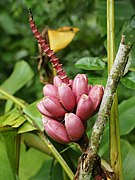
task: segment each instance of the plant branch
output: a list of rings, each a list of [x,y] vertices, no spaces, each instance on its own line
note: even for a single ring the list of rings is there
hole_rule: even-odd
[[[122,165],[121,157],[120,140],[119,124],[118,109],[118,102],[117,93],[116,91],[112,106],[110,114],[109,126],[110,132],[110,139],[109,137],[110,145],[110,160],[111,166],[113,170],[115,175],[115,179],[119,179],[123,180]],[[114,25],[114,0],[107,0],[107,50],[108,68],[108,73],[109,73],[112,67],[114,59],[115,59],[115,41],[114,36],[115,32]]]
[[[6,97],[8,98],[6,99],[9,99],[17,105],[21,107],[23,109],[25,106],[22,102],[12,95],[8,93],[4,90],[0,88],[0,93],[4,95]]]
[[[99,110],[97,119],[93,127],[91,138],[89,142],[88,148],[87,148],[86,152],[82,155],[79,166],[78,179],[81,180],[81,179],[88,180],[93,177],[93,171],[96,164],[99,160],[97,155],[101,140],[102,140],[103,132],[107,123],[109,119],[110,112],[112,105],[114,97],[119,81],[123,74],[127,61],[128,58],[127,57],[130,51],[131,47],[127,45],[125,45],[125,38],[123,35],[121,41],[115,60],[109,76],[107,82],[100,108]]]

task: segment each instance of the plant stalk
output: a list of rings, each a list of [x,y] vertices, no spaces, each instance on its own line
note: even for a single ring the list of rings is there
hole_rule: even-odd
[[[110,114],[109,129],[110,127],[110,156],[111,166],[114,172],[116,180],[118,179],[123,180],[122,165],[121,157],[120,140],[119,124],[118,111],[118,102],[117,93],[116,91]],[[115,33],[114,24],[114,0],[107,0],[107,50],[108,68],[108,73],[110,72],[115,58],[115,41],[114,37]]]
[[[92,132],[91,138],[89,142],[89,145],[85,153],[81,156],[77,174],[76,179],[83,180],[81,179],[89,180],[93,178],[93,173],[98,164],[100,167],[100,160],[97,154],[102,139],[103,133],[107,123],[109,120],[110,113],[114,98],[115,93],[117,88],[117,86],[124,72],[124,70],[128,60],[128,58],[127,58],[131,48],[130,46],[125,45],[125,38],[126,37],[122,36],[121,42],[112,68],[108,78],[103,97],[98,114],[97,120],[96,121],[93,127]],[[104,179],[103,177],[100,178]]]
[[[21,107],[21,108],[25,108],[25,105],[17,99],[17,98],[3,90],[3,89],[0,88],[0,93],[4,95],[6,97],[8,98],[6,99],[9,99],[17,105]]]
[[[50,149],[52,153],[57,160],[61,165],[62,167],[65,171],[70,179],[73,180],[74,176],[73,172],[71,170],[67,164],[59,153],[49,140],[45,137],[43,133],[40,133],[38,134],[39,136],[43,141]]]

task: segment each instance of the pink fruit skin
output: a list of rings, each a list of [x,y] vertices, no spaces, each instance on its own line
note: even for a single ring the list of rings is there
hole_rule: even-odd
[[[88,84],[88,95],[93,86]]]
[[[51,116],[58,117],[63,117],[65,115],[66,111],[65,109],[64,111],[64,109],[58,99],[57,99],[53,97],[46,97],[42,100],[43,102],[43,104],[46,110],[51,114],[53,115]]]
[[[100,104],[103,96],[104,90],[103,86],[99,85],[94,85],[90,91],[89,94],[90,99],[93,101],[94,109],[94,114],[98,109]]]
[[[60,143],[65,144],[70,142],[70,140],[68,136],[64,125],[57,121],[53,119],[47,117],[43,117],[42,122],[43,120],[44,128],[46,132],[51,138]]]
[[[66,113],[65,116],[65,126],[69,137],[71,141],[75,141],[79,140],[82,136],[85,130],[84,126],[80,118],[76,115],[72,113]]]
[[[75,97],[74,94],[71,89],[67,84],[63,83],[62,84],[59,88],[58,86],[58,89],[60,101],[66,110],[71,111],[76,105]]]
[[[59,76],[55,76],[53,80],[53,84],[57,87],[59,87],[62,83],[62,81]]]
[[[43,92],[44,96],[51,96],[56,98],[59,99],[58,92],[58,88],[55,86],[51,84],[48,84],[43,87]]]
[[[73,82],[72,89],[74,93],[76,98],[76,99],[77,104],[80,98],[83,94],[88,94],[88,85],[86,76],[83,74],[78,74],[75,78]]]
[[[92,116],[93,112],[94,112],[94,108],[93,103],[89,96],[85,94],[83,95],[82,95],[77,105],[76,115],[81,119],[83,123]]]
[[[41,100],[38,104],[37,102],[37,107],[40,113],[43,115],[47,116],[52,117],[52,114],[50,113],[44,108],[43,103]]]

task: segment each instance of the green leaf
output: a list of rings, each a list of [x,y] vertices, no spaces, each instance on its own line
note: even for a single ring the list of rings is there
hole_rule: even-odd
[[[108,157],[109,153],[109,125],[108,123],[105,129],[103,134],[103,138],[101,142],[101,145],[99,150],[99,154],[100,156],[105,158]]]
[[[128,88],[135,90],[135,72],[129,72],[128,74],[124,76],[121,80],[122,84]]]
[[[130,54],[129,55],[130,61],[130,65],[129,70],[134,71],[135,71],[135,44],[131,50]],[[135,30],[134,29],[134,31],[135,31]]]
[[[86,57],[82,58],[76,62],[75,66],[78,68],[84,69],[87,70],[101,70],[105,69],[106,65],[107,64],[100,59],[102,58],[96,57]]]
[[[35,102],[27,106],[23,109],[23,112],[30,117],[33,122],[39,127],[42,132],[44,129],[42,121],[42,118],[40,117],[42,117],[37,108],[36,105],[38,101]]]
[[[37,173],[28,180],[45,180],[43,179],[47,180],[50,180],[51,179],[51,175],[52,167],[51,168],[52,164],[52,159],[49,159],[45,160],[45,161]]]
[[[36,133],[32,132],[26,132],[28,133],[24,133],[21,135],[22,139],[22,140],[26,146],[26,147],[31,148],[29,147],[34,148],[46,154],[47,155],[52,156],[52,154],[49,147],[43,142],[43,141]]]
[[[10,180],[15,180],[15,176],[12,168],[10,162],[8,155],[7,150],[10,151],[10,149],[7,149],[6,143],[4,138],[2,134],[0,132],[0,178],[1,180],[5,180],[9,179],[10,176]],[[10,142],[11,144],[13,143],[11,142]]]
[[[135,150],[127,141],[123,140],[121,142],[122,155],[123,163],[123,169],[124,179],[127,180],[131,180],[135,179],[135,169],[134,171],[135,163]]]
[[[135,41],[134,37],[135,35],[135,16],[132,16],[131,19],[124,24],[123,28],[122,32],[123,31],[122,33],[126,36],[126,41],[131,44],[133,44]]]
[[[3,117],[0,117],[1,122],[1,126],[3,127],[8,126],[15,128],[16,128],[23,124],[26,120],[26,118],[25,117],[21,115],[20,111],[16,109],[12,110],[9,114],[8,112],[8,118],[5,114]]]
[[[88,78],[88,83],[92,85],[97,85],[97,84],[105,86],[106,84],[107,79],[106,78],[96,77],[97,76]]]
[[[0,16],[0,22],[1,26],[5,31],[6,32],[10,34],[15,34],[16,32],[15,24],[14,23],[13,18],[9,15],[7,14],[9,13],[2,13]]]
[[[38,129],[31,124],[29,123],[31,122],[27,121],[25,122],[19,127],[18,134],[21,133],[29,132],[30,131],[36,130]]]
[[[7,92],[11,94],[13,94],[21,88],[29,81],[31,80],[34,74],[31,68],[28,63],[24,61],[19,61],[21,62],[17,62],[12,73],[9,78],[6,81],[5,80],[1,86],[1,88],[5,90]]]
[[[26,152],[26,148],[23,143],[22,145],[21,143],[21,150],[20,163],[20,167],[19,172],[20,170],[20,175],[19,179],[22,180],[39,180],[43,180],[48,178],[46,177],[50,177],[50,174],[49,174],[51,166],[52,158],[41,152],[33,148],[31,148],[27,151]]]
[[[120,134],[123,135],[129,134],[134,128],[135,126],[135,122],[134,117],[135,119],[135,97],[131,97],[133,98],[129,98],[128,100],[124,100],[119,106],[119,113],[120,129]]]
[[[56,162],[53,168],[52,175],[52,180],[63,180],[63,174],[62,169],[59,163],[57,162]]]
[[[10,115],[10,113],[8,113],[0,117],[0,128],[3,127],[3,124],[5,121]]]
[[[11,109],[14,103],[12,102],[14,101],[8,100],[7,101],[5,105],[5,113],[9,112]]]

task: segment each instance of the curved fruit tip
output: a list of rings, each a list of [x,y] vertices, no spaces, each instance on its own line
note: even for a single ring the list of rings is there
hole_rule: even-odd
[[[58,88],[55,86],[51,84],[48,84],[43,87],[43,92],[44,96],[51,96],[56,98],[59,99],[58,92]]]
[[[46,116],[53,117],[53,115],[46,110],[44,106],[42,101],[41,100],[38,104],[37,102],[37,107],[39,111],[41,114]]]
[[[66,113],[65,116],[65,126],[69,137],[71,141],[77,141],[83,136],[85,129],[83,124],[81,120],[78,116],[73,113]]]
[[[62,81],[60,77],[59,76],[55,76],[53,79],[53,84],[57,87],[59,87],[62,83]]]
[[[90,91],[89,94],[90,99],[93,101],[94,109],[94,113],[96,113],[100,105],[104,92],[104,87],[101,85],[94,85]]]
[[[60,101],[66,110],[67,109],[69,111],[71,111],[76,105],[75,97],[73,92],[69,86],[67,84],[63,83],[62,83],[60,87],[58,87],[58,90]]]
[[[94,108],[93,103],[89,96],[85,94],[83,95],[82,95],[77,105],[76,115],[81,118],[82,122],[84,122],[91,117],[94,111]]]
[[[43,100],[43,104],[46,110],[50,113],[55,117],[57,118],[62,117],[65,115],[66,111],[62,106],[62,105],[59,101],[59,100],[53,97],[45,97]]]
[[[72,89],[74,93],[76,98],[76,99],[77,104],[80,98],[83,94],[88,94],[88,84],[87,80],[86,75],[82,74],[78,74],[74,79],[73,82]]]
[[[44,128],[46,132],[51,138],[60,143],[65,144],[70,142],[70,140],[67,133],[64,125],[57,121],[53,119],[47,117],[43,117],[42,122],[43,120]]]

